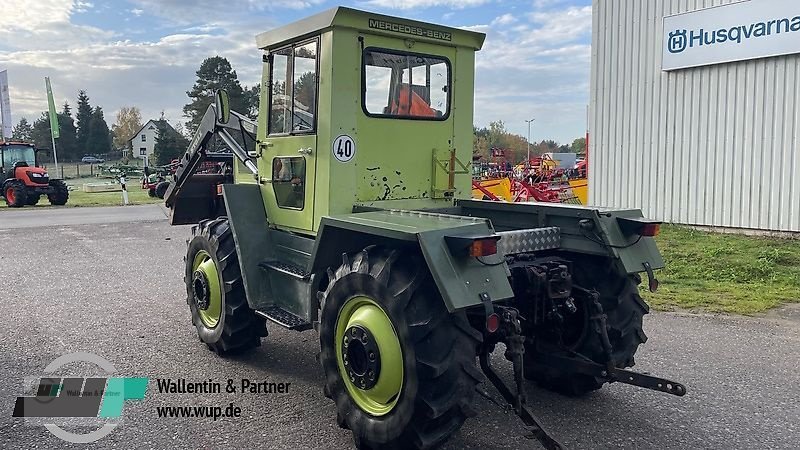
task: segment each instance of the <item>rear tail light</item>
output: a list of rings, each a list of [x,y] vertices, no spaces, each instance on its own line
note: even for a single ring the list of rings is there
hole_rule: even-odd
[[[635,235],[647,237],[654,237],[658,235],[660,231],[661,222],[642,218],[626,218],[618,217],[617,221],[623,234],[628,235]]]
[[[498,253],[497,242],[501,237],[496,235],[480,235],[478,236],[445,236],[445,242],[454,256],[461,256],[480,257],[494,255]]]
[[[493,238],[488,238],[484,239],[480,239],[474,240],[471,244],[469,248],[469,255],[473,257],[488,256],[493,255],[497,253],[497,239]]]
[[[660,232],[660,223],[649,223],[642,226],[639,232],[640,236],[653,237],[657,236]]]

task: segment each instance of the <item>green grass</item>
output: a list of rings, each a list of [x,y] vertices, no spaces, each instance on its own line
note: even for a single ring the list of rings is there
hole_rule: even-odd
[[[122,192],[87,193],[83,191],[83,184],[90,183],[103,183],[110,180],[90,178],[83,178],[79,179],[66,180],[67,184],[75,188],[70,191],[68,204],[64,207],[116,206],[123,205]],[[129,200],[129,204],[150,204],[164,202],[161,199],[149,197],[147,191],[141,188],[139,179],[130,180],[127,184]],[[51,208],[46,197],[41,197],[39,204],[33,208]],[[0,200],[0,210],[8,209],[4,200]],[[32,207],[26,206],[26,209]]]
[[[657,293],[643,292],[645,299],[658,310],[689,310],[750,315],[762,312],[785,303],[800,302],[800,240],[794,240],[703,232],[680,226],[664,226],[657,242],[666,262],[666,268],[657,272],[661,285]]]

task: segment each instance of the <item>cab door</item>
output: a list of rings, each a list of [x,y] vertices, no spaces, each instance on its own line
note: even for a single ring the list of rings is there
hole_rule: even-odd
[[[270,223],[283,227],[311,232],[313,227],[314,191],[317,154],[317,111],[319,67],[318,60],[319,39],[313,38],[274,51],[269,54],[269,79],[267,135],[259,150],[259,172],[266,175],[262,186],[263,196]]]

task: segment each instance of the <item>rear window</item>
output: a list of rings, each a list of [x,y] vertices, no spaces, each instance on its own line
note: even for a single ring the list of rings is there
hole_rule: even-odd
[[[392,50],[367,48],[363,54],[363,109],[367,115],[374,117],[431,120],[444,120],[449,116],[451,84],[450,63],[445,57],[402,52]]]

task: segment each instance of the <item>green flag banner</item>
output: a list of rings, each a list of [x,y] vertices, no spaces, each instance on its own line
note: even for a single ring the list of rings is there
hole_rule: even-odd
[[[59,138],[59,130],[58,119],[55,107],[50,81],[49,77],[45,77],[49,109],[49,115],[52,135],[53,139]]]

